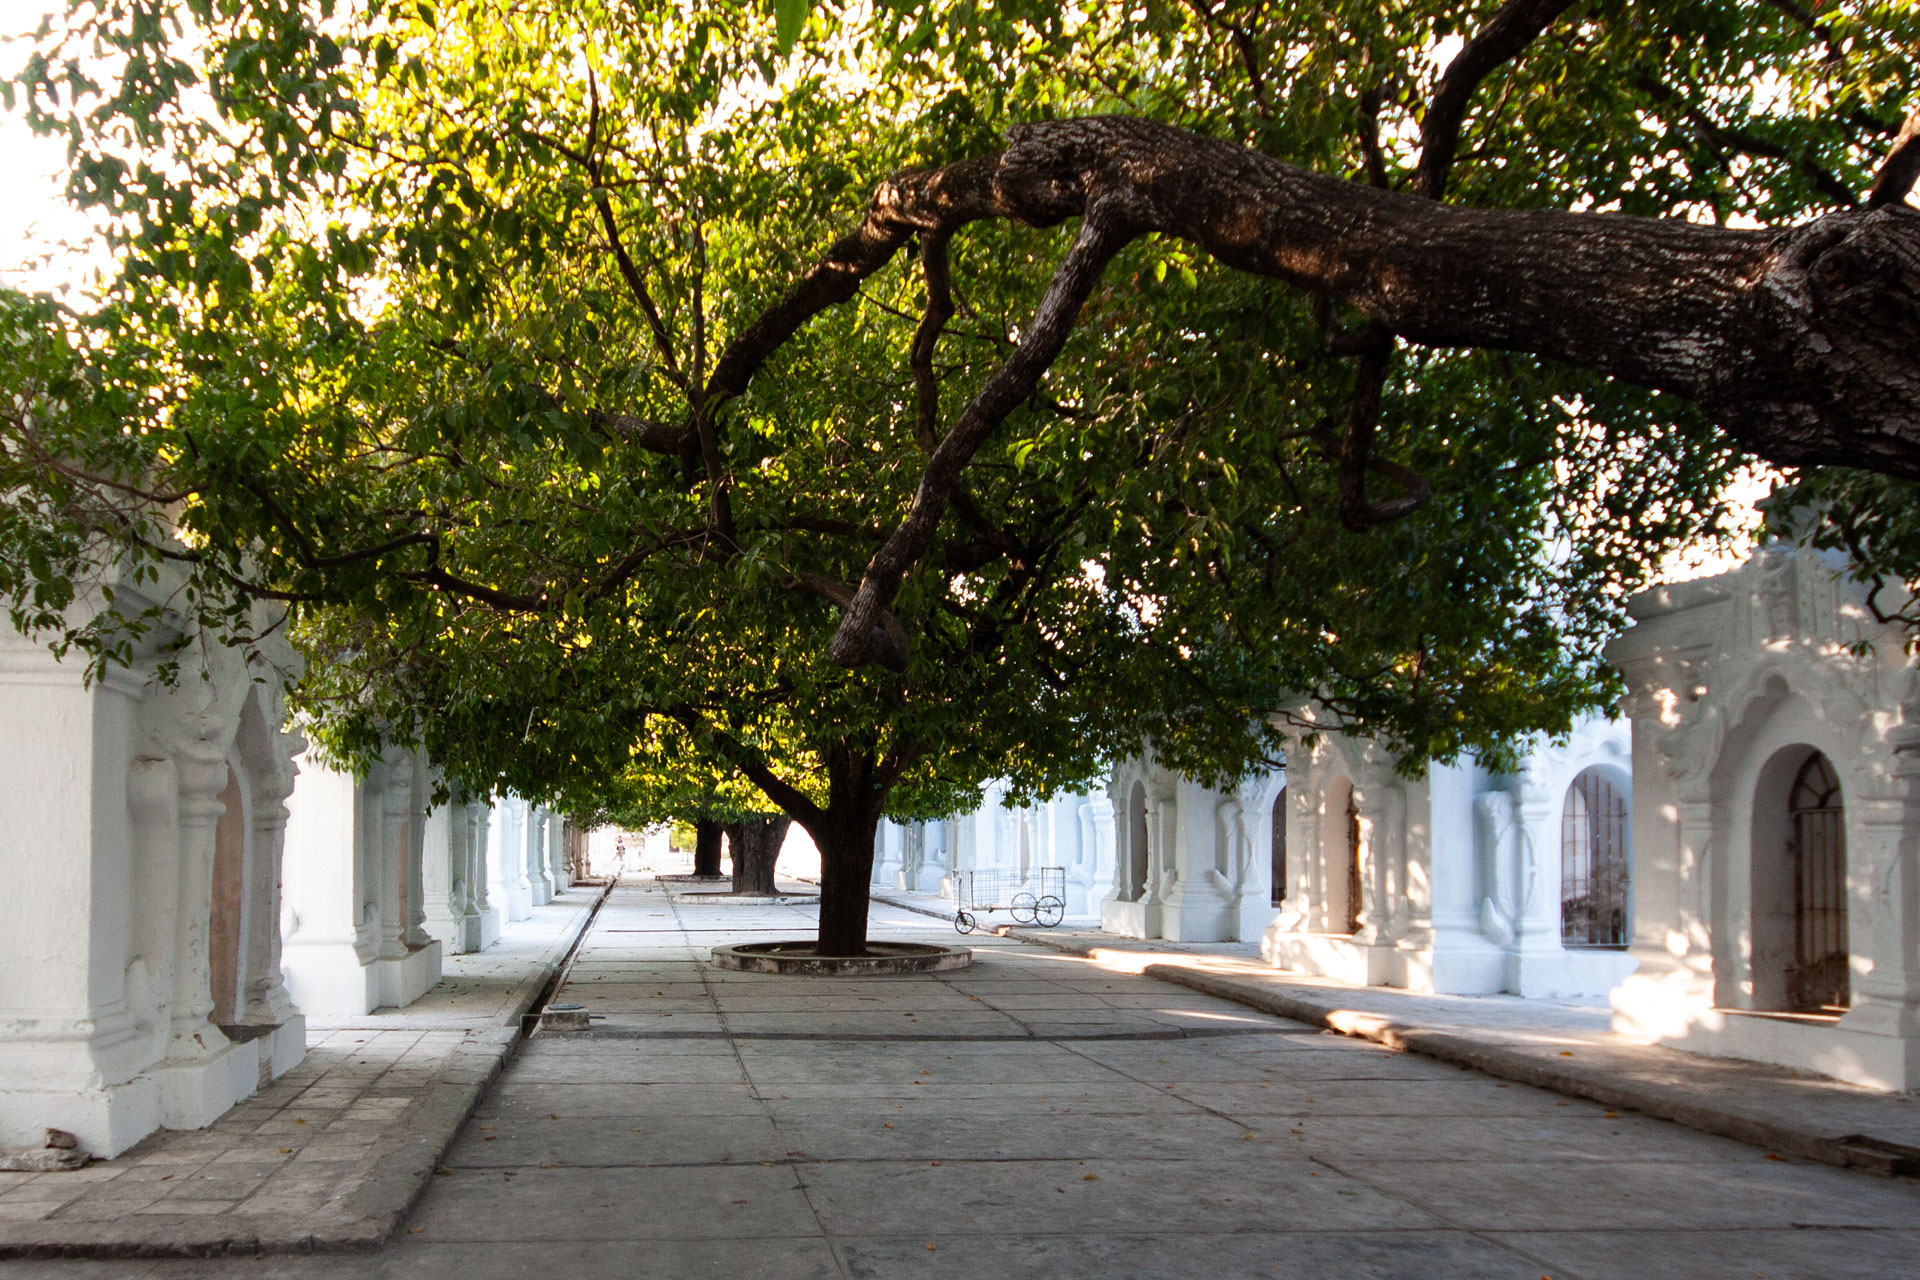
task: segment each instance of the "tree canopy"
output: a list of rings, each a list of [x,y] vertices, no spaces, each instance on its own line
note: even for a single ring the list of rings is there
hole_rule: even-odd
[[[74,198],[105,221],[117,266],[91,306],[6,299],[0,584],[16,621],[111,660],[139,619],[71,620],[72,584],[106,558],[192,569],[180,609],[241,642],[254,600],[282,601],[313,664],[300,696],[348,756],[396,736],[426,745],[454,777],[550,797],[671,765],[664,742],[745,780],[810,830],[828,862],[823,931],[857,947],[875,820],[950,811],[995,775],[1026,796],[1081,784],[1142,741],[1195,776],[1229,778],[1275,750],[1274,719],[1308,696],[1420,762],[1473,750],[1497,766],[1522,734],[1560,729],[1616,692],[1599,650],[1667,555],[1726,526],[1725,486],[1747,452],[1790,465],[1897,575],[1915,461],[1916,213],[1906,206],[1918,17],[1908,4],[1466,2],[805,7],[611,0],[565,5],[82,1],[47,29],[17,91],[31,120],[70,138]]]

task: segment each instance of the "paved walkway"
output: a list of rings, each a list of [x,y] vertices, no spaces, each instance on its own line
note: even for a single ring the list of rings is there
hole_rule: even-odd
[[[1504,996],[1429,995],[1277,971],[1260,959],[1256,943],[1197,944],[1125,939],[1091,928],[1015,929],[1010,936],[1094,960],[1106,968],[1153,977],[1285,1017],[1622,1109],[1630,1109],[1782,1153],[1881,1172],[1920,1170],[1920,1098],[1879,1092],[1792,1070],[1643,1044],[1613,1032],[1608,1008]],[[888,893],[876,896],[910,910],[944,918],[952,909],[933,895]]]
[[[720,941],[803,932],[810,909],[691,901],[650,882],[625,883],[601,912],[560,996],[601,1015],[588,1033],[537,1035],[511,1063],[448,1154],[413,1217],[378,1256],[0,1265],[0,1280],[176,1280],[204,1276],[481,1280],[538,1273],[575,1278],[1045,1277],[1049,1280],[1214,1276],[1401,1277],[1422,1280],[1863,1279],[1909,1274],[1920,1251],[1920,1185],[1801,1161],[1344,1037],[1017,939],[980,938],[971,970],[882,980],[805,979],[719,972],[704,957]],[[951,939],[951,926],[880,905],[877,936]]]
[[[410,1007],[353,1018],[309,1021],[307,1055],[299,1065],[203,1131],[156,1133],[119,1157],[75,1171],[39,1174],[0,1173],[0,1255],[51,1253],[298,1251],[314,1248],[373,1248],[392,1235],[473,1107],[520,1039],[520,1018],[550,981],[603,890],[582,886],[539,908],[485,952],[446,958],[443,981]]]

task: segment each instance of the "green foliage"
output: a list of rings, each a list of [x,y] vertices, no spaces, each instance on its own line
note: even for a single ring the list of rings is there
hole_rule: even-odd
[[[710,406],[691,388],[896,170],[983,153],[1019,120],[1122,109],[1178,122],[1329,172],[1405,182],[1445,41],[1484,22],[1493,4],[1445,2],[1083,6],[598,0],[556,8],[458,3],[99,3],[75,4],[19,84],[29,119],[71,141],[74,199],[109,223],[119,271],[86,315],[11,296],[0,319],[6,398],[0,584],[16,622],[112,661],[139,620],[77,625],[65,616],[76,584],[112,555],[136,574],[185,563],[197,621],[244,639],[259,594],[284,604],[311,665],[298,699],[342,758],[366,758],[390,738],[422,743],[457,777],[584,813],[681,814],[691,805],[751,806],[755,770],[824,805],[828,756],[847,749],[893,765],[891,813],[923,817],[967,807],[985,778],[1009,777],[1017,800],[1081,785],[1146,739],[1196,777],[1231,778],[1276,750],[1272,720],[1309,694],[1422,763],[1473,749],[1497,764],[1522,734],[1559,730],[1617,693],[1599,648],[1622,622],[1622,604],[1672,549],[1724,529],[1732,454],[1684,405],[1570,368],[1489,352],[1404,351],[1383,403],[1383,450],[1433,481],[1434,498],[1407,519],[1358,535],[1340,526],[1322,424],[1342,418],[1353,379],[1311,301],[1152,239],[1117,260],[1047,382],[968,469],[966,499],[893,607],[912,644],[906,670],[840,669],[823,656],[839,610],[807,582],[850,584],[910,501],[924,464],[906,358],[924,290],[909,256],[785,344],[738,399]],[[1786,221],[1865,185],[1875,147],[1914,86],[1915,12],[1905,4],[1827,4],[1811,29],[1783,6],[1708,0],[1654,7],[1594,0],[1479,90],[1449,196],[1467,202]],[[958,313],[936,353],[949,413],[983,383],[1024,326],[1069,233],[983,223],[952,246]],[[608,421],[676,422],[711,413],[732,545],[717,545],[705,460],[651,452]]]

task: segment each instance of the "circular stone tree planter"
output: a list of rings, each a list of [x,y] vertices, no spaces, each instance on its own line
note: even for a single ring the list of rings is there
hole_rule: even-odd
[[[738,894],[728,890],[695,890],[679,894],[682,898],[703,900],[698,905],[817,905],[820,900],[818,895],[792,894],[759,895],[755,894]]]
[[[711,954],[716,967],[738,971],[809,976],[875,976],[950,971],[971,966],[973,955],[970,948],[940,944],[892,942],[869,942],[866,955],[854,957],[840,956],[821,957],[815,954],[813,940],[788,940],[715,947]]]

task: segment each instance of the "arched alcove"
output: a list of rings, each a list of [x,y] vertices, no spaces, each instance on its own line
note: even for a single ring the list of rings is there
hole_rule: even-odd
[[[252,831],[250,791],[233,763],[229,761],[227,783],[218,798],[224,809],[216,824],[208,940],[213,1022],[222,1026],[237,1024],[244,1002],[240,988],[244,966],[246,882]]]
[[[1287,788],[1283,783],[1273,801],[1270,816],[1271,838],[1271,853],[1270,904],[1276,907],[1283,906],[1287,895],[1287,835],[1286,812]]]
[[[1341,775],[1330,782],[1322,794],[1320,855],[1326,927],[1330,932],[1356,933],[1363,897],[1360,863],[1361,847],[1357,802],[1352,779]]]
[[[1816,751],[1800,766],[1788,795],[1788,855],[1793,867],[1793,954],[1786,981],[1787,1007],[1796,1011],[1837,1013],[1850,1007],[1850,966],[1845,815],[1841,785],[1828,757]]]
[[[1127,815],[1128,846],[1125,866],[1126,876],[1126,901],[1137,901],[1144,892],[1148,870],[1148,830],[1146,792],[1144,783],[1136,781],[1129,791]]]
[[[1752,933],[1750,963],[1753,1008],[1809,1014],[1839,1014],[1851,1004],[1845,807],[1841,784],[1829,758],[1805,744],[1781,748],[1758,773],[1752,799]]]
[[[1608,772],[1598,766],[1582,770],[1567,788],[1562,809],[1561,854],[1561,928],[1563,945],[1573,948],[1623,948],[1631,940],[1631,818],[1627,792]]]

